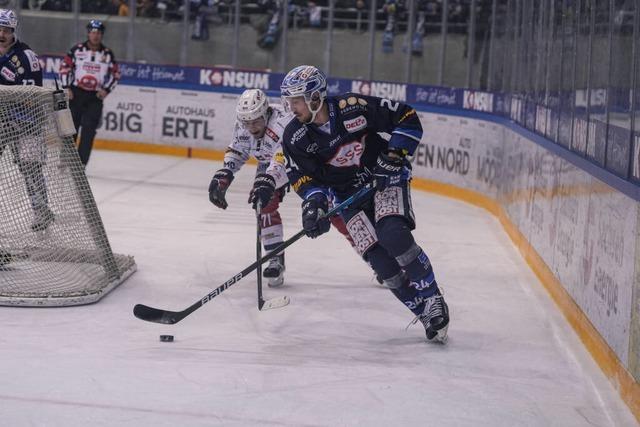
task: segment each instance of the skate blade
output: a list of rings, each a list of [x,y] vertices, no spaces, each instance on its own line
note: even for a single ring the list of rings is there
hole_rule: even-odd
[[[448,334],[447,336],[448,330],[448,326],[450,325],[448,325],[443,328],[437,331],[436,336],[430,340],[428,341],[442,344],[446,344],[448,340]]]

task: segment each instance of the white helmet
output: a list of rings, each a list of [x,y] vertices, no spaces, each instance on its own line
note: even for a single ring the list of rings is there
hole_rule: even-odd
[[[242,122],[246,122],[255,120],[263,116],[266,122],[269,109],[269,105],[267,96],[261,89],[248,89],[242,93],[238,100],[236,111],[237,119]]]
[[[16,15],[14,11],[9,9],[0,9],[0,26],[6,27],[10,28],[14,30],[18,27],[18,20]]]

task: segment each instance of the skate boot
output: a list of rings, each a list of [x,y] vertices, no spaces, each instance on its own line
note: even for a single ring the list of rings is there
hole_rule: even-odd
[[[435,294],[424,301],[425,306],[422,314],[418,315],[411,324],[415,323],[419,320],[425,328],[427,341],[434,342],[446,343],[447,339],[447,333],[449,322],[449,313],[447,304],[439,290]]]
[[[46,230],[49,226],[54,220],[54,215],[49,208],[45,206],[35,211],[33,224],[31,224],[31,228],[34,232]]]
[[[0,268],[11,262],[13,258],[12,254],[6,251],[2,250],[0,250]]]
[[[284,253],[273,258],[269,261],[269,265],[264,269],[263,273],[263,277],[268,278],[268,287],[277,287],[281,286],[284,282],[284,277],[283,277],[285,270]]]

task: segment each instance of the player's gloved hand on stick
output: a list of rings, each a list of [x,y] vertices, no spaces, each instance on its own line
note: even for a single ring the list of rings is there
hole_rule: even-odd
[[[302,202],[302,222],[305,233],[308,237],[315,238],[329,231],[330,227],[330,219],[324,216],[328,210],[328,201],[326,196],[322,193],[314,193]]]
[[[380,192],[390,185],[399,182],[402,176],[405,159],[403,153],[391,150],[387,150],[380,153],[373,171],[373,181],[376,188]]]
[[[248,203],[252,204],[254,210],[256,208],[259,201],[262,208],[266,207],[272,198],[276,189],[275,179],[271,176],[265,173],[261,173],[256,175],[253,186],[250,192]]]
[[[228,206],[225,196],[227,190],[234,178],[232,171],[228,169],[219,169],[214,175],[209,186],[209,199],[215,206],[225,210]]]

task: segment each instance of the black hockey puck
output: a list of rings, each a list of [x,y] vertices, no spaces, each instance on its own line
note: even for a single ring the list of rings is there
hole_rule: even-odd
[[[160,341],[163,342],[173,342],[174,340],[174,336],[172,335],[160,335]]]

